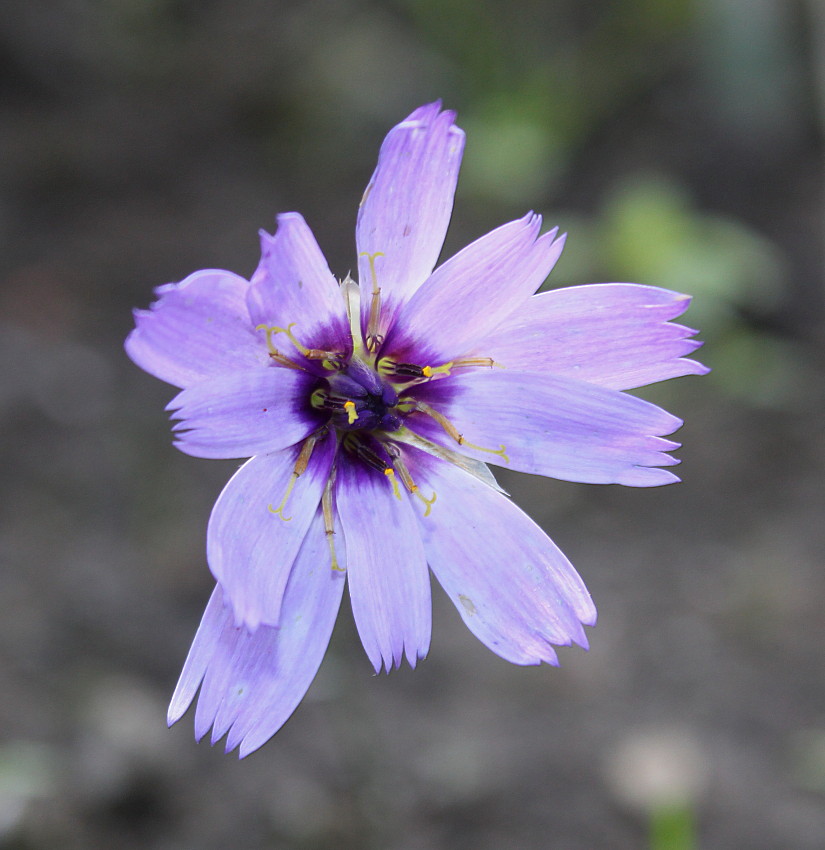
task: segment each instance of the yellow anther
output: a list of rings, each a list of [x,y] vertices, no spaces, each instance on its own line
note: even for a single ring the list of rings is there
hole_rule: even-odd
[[[358,418],[358,414],[355,403],[351,400],[347,400],[344,404],[344,410],[346,411],[348,418],[348,422],[351,426]]]
[[[422,372],[425,377],[430,378],[437,374],[442,374],[446,376],[450,375],[451,370],[455,364],[451,361],[436,367],[427,365],[422,368]]]
[[[423,377],[430,378],[438,374],[449,376],[454,368],[479,367],[484,367],[491,368],[496,365],[495,361],[491,358],[482,358],[467,357],[456,359],[435,367],[428,365],[422,368]]]
[[[292,517],[286,517],[283,512],[286,503],[299,477],[306,471],[314,446],[318,439],[318,435],[312,435],[304,441],[295,464],[285,493],[278,507],[274,509],[271,503],[268,506],[268,510],[272,513],[280,516],[283,521],[291,521]]]
[[[387,467],[384,471],[385,476],[389,479],[392,485],[394,494],[400,501],[401,498],[400,490],[398,486],[398,482],[395,476],[395,470],[391,467]]]
[[[381,290],[377,283],[377,275],[375,267],[375,261],[377,257],[384,257],[384,252],[361,252],[358,256],[366,256],[369,264],[372,287],[370,309],[367,327],[366,340],[367,349],[374,353],[383,341],[384,337],[379,333],[380,313],[380,302]]]

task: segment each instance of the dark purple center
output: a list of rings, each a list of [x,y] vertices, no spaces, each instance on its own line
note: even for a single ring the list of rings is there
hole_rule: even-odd
[[[330,414],[332,425],[337,429],[345,431],[373,430],[394,431],[402,427],[402,416],[394,409],[398,402],[398,396],[394,389],[383,381],[374,369],[354,358],[345,368],[324,379],[313,398],[319,399],[315,406]]]

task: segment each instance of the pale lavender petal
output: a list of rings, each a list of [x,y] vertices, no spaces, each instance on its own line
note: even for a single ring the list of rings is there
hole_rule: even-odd
[[[207,377],[238,369],[248,369],[268,362],[266,347],[255,334],[246,305],[247,281],[231,272],[219,270],[197,271],[178,284],[168,284],[155,290],[158,298],[148,310],[135,310],[136,326],[125,342],[126,352],[135,363],[149,373],[178,387],[188,386]]]
[[[329,473],[335,449],[335,440],[328,438],[316,444],[307,468],[296,481],[280,512],[278,510],[287,493],[300,448],[296,446],[276,453],[254,457],[242,466],[228,482],[213,508],[207,531],[207,556],[211,572],[221,584],[234,610],[236,623],[254,630],[260,625],[278,625],[285,585],[312,518],[316,513]]]
[[[210,598],[190,649],[168,708],[167,719],[169,727],[177,722],[188,709],[218,648],[225,623],[232,618],[231,610],[224,607],[223,594],[218,584]]]
[[[588,643],[581,624],[594,625],[597,613],[585,585],[569,561],[541,529],[508,498],[457,467],[410,449],[415,455],[414,476],[424,491],[432,490],[437,498],[428,517],[419,512],[419,523],[429,566],[472,632],[495,653],[516,664],[558,663],[551,644],[568,645],[574,642],[586,648]]]
[[[668,321],[684,313],[690,302],[689,296],[656,287],[619,283],[564,288],[537,294],[510,316],[487,338],[478,342],[475,353],[490,358],[508,369],[551,372],[619,390],[630,389],[682,375],[708,373],[707,367],[686,357],[702,344],[691,338],[697,331]]]
[[[228,752],[240,745],[240,757],[248,755],[272,737],[291,715],[314,679],[327,648],[337,615],[343,590],[345,573],[330,569],[322,518],[318,513],[305,539],[285,589],[280,627],[262,626],[253,633],[235,624],[231,606],[225,602],[220,584],[214,591],[194,640],[170,706],[168,718],[170,726],[186,712],[200,684],[195,726],[198,740],[212,727],[212,744],[229,732],[226,748]]]
[[[180,422],[174,428],[178,439],[175,444],[181,451],[194,456],[210,458],[238,458],[276,451],[292,445],[317,429],[322,424],[306,403],[316,378],[302,371],[270,366],[250,371],[241,371],[209,378],[180,392],[167,407]]]
[[[262,695],[269,704],[264,712],[251,702],[240,710],[227,740],[227,751],[240,744],[240,756],[244,757],[264,744],[289,717],[313,679],[323,659],[336,621],[345,582],[345,572],[332,569],[322,519],[319,513],[296,562],[296,568],[286,588],[280,628],[279,649],[283,666],[277,677],[268,681]],[[336,553],[340,563],[346,564],[346,551],[343,541],[336,541]]]
[[[262,257],[248,292],[248,304],[253,326],[264,325],[286,329],[290,327],[296,339],[305,347],[347,354],[351,351],[351,341],[345,303],[339,287],[308,225],[299,213],[286,213],[278,216],[278,227],[274,236],[261,231]],[[284,332],[271,338],[277,349],[291,357],[299,356]],[[266,340],[263,331],[259,331],[261,339]]]
[[[439,267],[403,308],[382,349],[382,353],[400,362],[409,362],[421,365],[436,365],[469,352],[480,338],[489,334],[536,291],[550,272],[561,253],[565,237],[556,238],[557,229],[539,236],[541,217],[531,213],[521,219],[505,224],[472,243]]]
[[[376,671],[400,666],[404,653],[412,667],[428,652],[431,633],[431,604],[429,575],[415,516],[406,491],[399,482],[399,498],[394,495],[392,485],[386,476],[341,456],[336,479],[336,500],[347,550],[348,583],[354,619],[364,647]]]
[[[369,255],[382,254],[375,258],[377,282],[382,291],[382,304],[386,327],[399,306],[425,281],[437,262],[449,224],[465,139],[463,131],[454,125],[455,113],[450,111],[440,112],[440,101],[419,108],[389,132],[382,146],[377,166],[362,199],[358,215],[356,237],[364,323],[369,313],[372,284]]]
[[[585,483],[617,483],[632,486],[655,486],[679,480],[670,472],[654,467],[679,463],[665,453],[679,445],[661,437],[681,427],[681,421],[655,405],[632,396],[572,379],[553,375],[494,369],[457,375],[417,388],[416,396],[442,413],[468,442],[505,455],[475,450],[465,443],[458,449],[473,457],[520,471]],[[408,427],[453,448],[458,447],[433,420],[420,412],[407,420]]]

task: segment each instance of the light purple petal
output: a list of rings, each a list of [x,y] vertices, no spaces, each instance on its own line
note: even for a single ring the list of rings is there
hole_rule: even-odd
[[[617,483],[632,486],[655,486],[679,480],[672,473],[655,467],[679,463],[665,453],[679,444],[660,438],[681,426],[682,422],[655,405],[638,398],[573,379],[553,375],[494,369],[457,375],[416,388],[417,397],[443,413],[468,443],[495,451],[503,449],[506,456],[475,450],[465,443],[459,450],[481,460],[521,471],[585,483]],[[408,427],[453,448],[459,448],[431,418],[419,413],[407,420]]]
[[[167,715],[167,720],[169,727],[179,720],[187,710],[195,696],[206,671],[218,649],[225,622],[232,619],[231,609],[225,608],[221,588],[217,585],[210,598],[191,646],[170,703]]]
[[[399,482],[399,499],[394,494],[390,481],[382,474],[341,456],[336,481],[336,500],[347,550],[348,583],[354,619],[364,647],[376,671],[400,666],[404,653],[412,667],[428,652],[431,633],[431,603],[429,574],[417,524],[407,493]]]
[[[415,456],[413,473],[421,489],[434,491],[437,497],[429,516],[418,515],[428,564],[472,632],[490,649],[507,660],[517,664],[558,663],[551,644],[568,645],[574,642],[587,648],[587,640],[581,624],[594,625],[597,613],[586,587],[571,564],[544,532],[506,497],[459,468],[411,449]]]
[[[551,372],[619,390],[631,389],[662,380],[689,374],[704,374],[709,371],[704,365],[685,357],[701,346],[700,342],[690,339],[695,330],[668,321],[684,313],[690,302],[690,297],[660,288],[633,284],[615,283],[564,288],[537,294],[510,316],[488,337],[477,344],[476,354],[493,359],[508,369]]]
[[[219,270],[197,271],[178,284],[168,284],[155,290],[158,298],[148,310],[135,310],[136,328],[130,333],[125,343],[126,352],[137,365],[158,378],[179,387],[188,386],[205,378],[237,369],[248,369],[268,362],[266,348],[261,339],[255,335],[246,305],[247,281],[231,272]]]
[[[565,237],[555,239],[557,229],[540,236],[541,216],[529,214],[523,218],[506,224],[472,243],[438,268],[405,306],[381,351],[399,362],[409,362],[421,365],[437,365],[470,351],[478,339],[490,333],[537,290],[550,272],[561,253]]]
[[[262,257],[248,292],[248,304],[253,326],[289,327],[297,340],[305,347],[348,354],[351,350],[351,341],[345,303],[339,287],[308,225],[299,213],[286,213],[278,216],[278,227],[274,236],[261,231]],[[299,356],[287,337],[284,333],[273,336],[272,341],[279,350],[291,357]],[[263,330],[260,339],[265,340]]]
[[[213,508],[207,531],[207,556],[211,572],[221,584],[234,610],[236,622],[254,630],[261,624],[278,626],[284,589],[295,559],[318,507],[329,473],[335,449],[335,440],[329,437],[316,445],[306,470],[297,480],[280,513],[276,513],[287,492],[300,447],[296,446],[276,453],[254,457],[242,466],[228,482]]]
[[[454,125],[455,112],[440,112],[440,101],[419,108],[389,132],[380,151],[377,167],[366,189],[359,209],[356,233],[360,285],[362,293],[361,304],[365,323],[369,313],[372,285],[369,259],[365,254],[383,254],[375,260],[377,284],[381,288],[385,330],[397,308],[425,281],[437,262],[449,224],[465,138],[463,131]]]
[[[262,626],[253,633],[235,623],[231,607],[225,602],[220,584],[214,591],[194,640],[169,708],[168,721],[171,726],[185,713],[200,685],[201,689],[196,712],[196,736],[199,740],[212,727],[212,744],[229,731],[226,748],[229,752],[239,745],[241,758],[248,755],[274,735],[297,707],[315,676],[326,651],[340,605],[345,575],[330,568],[322,520],[319,513],[308,533],[285,589],[280,627]]]
[[[276,451],[294,444],[319,427],[318,419],[307,407],[307,401],[317,378],[302,371],[268,366],[209,378],[180,392],[167,406],[175,418],[183,420],[175,426],[177,440],[175,444],[181,451],[194,456],[210,458],[238,458]]]

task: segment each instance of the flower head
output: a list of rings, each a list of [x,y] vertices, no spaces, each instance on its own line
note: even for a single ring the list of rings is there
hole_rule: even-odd
[[[280,215],[276,234],[261,233],[261,261],[250,282],[228,271],[205,270],[159,289],[151,309],[139,312],[125,349],[139,367],[182,389],[170,403],[178,449],[206,458],[251,458],[233,475],[214,506],[207,531],[207,556],[216,584],[169,708],[170,724],[182,716],[200,688],[194,726],[199,740],[207,731],[243,756],[264,744],[290,716],[314,678],[328,644],[346,581],[358,634],[376,671],[418,662],[430,648],[430,569],[474,634],[497,654],[516,664],[558,663],[553,645],[588,644],[583,626],[595,623],[596,608],[575,569],[542,530],[501,492],[486,464],[580,482],[654,486],[675,481],[668,452],[679,445],[665,438],[682,424],[660,408],[621,391],[706,368],[685,357],[698,347],[689,329],[669,321],[686,310],[689,298],[655,287],[608,283],[535,293],[558,260],[565,239],[554,230],[540,236],[541,218],[533,213],[493,230],[435,269],[448,225],[465,138],[453,115],[435,103],[421,107],[389,132],[360,206],[356,232],[359,283],[335,280],[305,220],[297,212]]]

